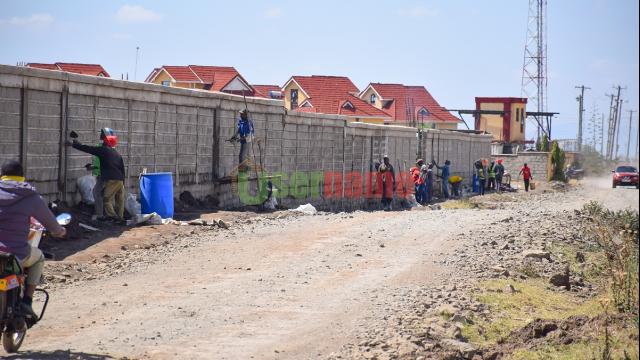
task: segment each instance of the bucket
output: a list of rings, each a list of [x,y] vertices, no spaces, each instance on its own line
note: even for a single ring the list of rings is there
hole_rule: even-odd
[[[154,212],[158,214],[163,218],[172,218],[174,213],[172,173],[168,172],[162,173],[151,173],[141,174],[140,179],[140,190],[141,212],[144,214],[149,214]]]

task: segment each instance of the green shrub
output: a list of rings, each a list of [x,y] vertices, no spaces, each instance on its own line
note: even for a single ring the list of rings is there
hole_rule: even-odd
[[[566,181],[564,172],[565,162],[565,153],[560,147],[557,141],[552,141],[551,159],[553,170],[551,180],[562,181]]]

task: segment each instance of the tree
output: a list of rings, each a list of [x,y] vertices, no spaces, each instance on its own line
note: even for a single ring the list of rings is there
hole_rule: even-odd
[[[553,141],[551,148],[551,159],[553,170],[551,180],[562,181],[566,181],[564,171],[565,157],[565,153],[560,147],[557,141]]]
[[[544,134],[541,141],[538,139],[539,140],[536,145],[538,151],[547,152],[549,151],[549,139],[547,135],[545,134]]]

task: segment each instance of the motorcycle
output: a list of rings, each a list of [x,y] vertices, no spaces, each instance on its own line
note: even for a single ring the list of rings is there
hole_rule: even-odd
[[[0,336],[4,350],[8,353],[13,353],[17,352],[24,340],[27,330],[43,318],[49,299],[49,295],[47,291],[43,289],[35,289],[44,295],[44,301],[41,311],[36,319],[23,313],[21,306],[22,299],[26,286],[26,275],[18,260],[13,254],[0,252]],[[32,229],[29,239],[30,246],[37,248],[45,232],[44,228],[35,226]],[[65,226],[71,222],[71,215],[66,212],[57,216],[57,220],[60,225]]]
[[[584,176],[584,170],[579,168],[568,168],[565,172],[565,177],[568,179],[572,179],[581,180]]]

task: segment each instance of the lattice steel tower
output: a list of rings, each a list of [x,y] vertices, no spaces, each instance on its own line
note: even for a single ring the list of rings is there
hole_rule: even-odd
[[[522,95],[528,98],[528,108],[531,108],[538,112],[544,112],[547,108],[547,35],[546,21],[547,9],[547,0],[529,0],[527,31],[524,54],[521,89]],[[537,132],[538,138],[541,136],[541,128],[536,124],[538,128]]]

